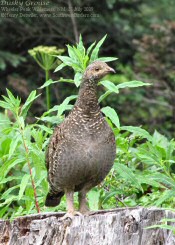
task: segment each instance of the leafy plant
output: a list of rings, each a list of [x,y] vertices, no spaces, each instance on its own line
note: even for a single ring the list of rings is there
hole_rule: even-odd
[[[7,64],[13,65],[11,66],[16,67],[21,63],[26,61],[26,58],[16,54],[13,54],[9,52],[4,51],[0,51],[0,70],[5,70],[7,66]]]
[[[3,193],[0,198],[0,217],[14,217],[31,213],[38,211],[59,210],[65,210],[65,198],[59,207],[51,208],[44,207],[44,199],[48,190],[47,173],[45,166],[45,149],[48,143],[49,137],[53,132],[52,127],[64,120],[66,110],[71,110],[73,105],[71,103],[77,96],[72,94],[64,100],[60,105],[57,105],[43,113],[33,124],[27,124],[27,118],[28,112],[33,102],[38,96],[36,91],[32,91],[23,106],[20,99],[7,90],[7,96],[3,96],[3,100],[0,101],[0,107],[5,108],[5,113],[0,115],[0,149],[0,191]],[[102,111],[105,115],[107,121],[115,134],[117,146],[117,157],[115,161],[114,167],[101,186],[96,187],[89,193],[90,207],[94,209],[103,208],[110,208],[118,206],[152,205],[161,206],[173,206],[175,188],[174,163],[174,140],[169,141],[166,137],[156,132],[152,135],[144,129],[140,127],[128,126],[122,126],[117,113],[113,108],[107,106],[102,108]],[[99,50],[105,38],[102,38],[97,44],[93,43],[86,51],[81,39],[75,48],[68,45],[69,56],[59,56],[58,58],[63,62],[57,70],[59,70],[66,66],[72,67],[75,73],[74,80],[61,78],[59,81],[68,82],[74,82],[77,87],[81,84],[77,77],[81,77],[88,64],[97,58],[106,61],[111,61],[117,59],[112,57],[100,58],[98,56]],[[120,89],[142,87],[150,84],[139,81],[123,81],[117,85],[105,79],[98,84],[103,85],[106,91],[99,99],[99,103],[112,93],[119,93]],[[42,87],[47,88],[50,84],[58,81],[47,80]],[[8,115],[9,110],[13,115],[13,120],[9,120]],[[51,127],[48,127],[48,122]]]
[[[34,58],[37,63],[45,72],[45,81],[48,82],[49,80],[49,71],[53,70],[55,68],[57,61],[55,56],[64,52],[64,49],[58,49],[54,46],[49,47],[47,46],[38,46],[28,51],[30,55]],[[49,86],[46,86],[46,94],[47,110],[51,109],[50,108],[50,93]]]

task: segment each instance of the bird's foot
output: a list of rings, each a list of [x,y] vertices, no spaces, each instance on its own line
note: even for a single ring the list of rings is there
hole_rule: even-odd
[[[82,214],[80,212],[76,211],[69,211],[59,220],[71,219],[72,220],[74,216],[82,216]]]
[[[79,210],[79,212],[85,216],[89,216],[90,212],[90,211],[87,205],[82,205]]]

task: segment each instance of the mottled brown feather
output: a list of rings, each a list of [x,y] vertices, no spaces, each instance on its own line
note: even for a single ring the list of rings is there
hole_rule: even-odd
[[[71,189],[74,191],[80,191],[87,186],[90,189],[98,184],[103,180],[110,170],[114,162],[116,151],[115,138],[113,133],[102,114],[98,105],[97,90],[97,84],[100,79],[112,70],[106,63],[98,61],[90,65],[85,72],[77,100],[73,109],[70,113],[60,125],[56,127],[49,143],[46,155],[46,162],[48,170],[48,179],[50,187],[50,191],[46,199],[46,205],[53,206],[58,204],[62,195],[64,194],[65,189]]]

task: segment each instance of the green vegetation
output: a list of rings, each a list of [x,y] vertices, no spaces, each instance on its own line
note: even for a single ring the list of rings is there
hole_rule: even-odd
[[[31,18],[25,17],[11,19],[0,17],[0,26],[2,33],[0,41],[0,155],[0,217],[14,217],[36,212],[36,198],[42,212],[52,210],[65,210],[65,198],[56,209],[44,207],[44,199],[48,189],[45,164],[45,150],[50,136],[54,127],[62,121],[72,107],[76,98],[82,75],[88,64],[94,60],[106,57],[116,71],[116,75],[108,75],[99,84],[98,88],[100,105],[107,121],[114,131],[117,145],[117,157],[113,169],[102,184],[92,190],[89,195],[91,209],[142,205],[143,206],[155,206],[174,210],[175,156],[174,152],[175,122],[175,75],[174,68],[175,54],[174,50],[175,30],[175,6],[173,0],[101,0],[100,6],[97,1],[89,0],[80,1],[76,0],[70,0],[72,10],[77,14],[90,14],[88,18],[72,18],[68,15],[64,18],[48,17]],[[55,9],[59,6],[61,14],[69,14],[69,7],[65,1],[50,0],[48,8]],[[169,221],[163,220],[162,227],[168,227]],[[81,32],[83,38],[77,44],[78,37]],[[13,15],[14,11],[9,9],[8,13]],[[118,61],[110,57],[118,57]],[[107,32],[108,38],[103,37]]]
[[[7,89],[7,96],[1,96],[4,98],[0,102],[0,107],[5,109],[5,113],[0,113],[0,190],[2,194],[0,198],[0,217],[12,219],[20,215],[24,215],[39,212],[65,210],[65,198],[58,207],[52,208],[45,208],[44,203],[45,197],[48,191],[47,174],[45,163],[45,151],[49,138],[53,131],[54,126],[64,120],[65,112],[73,107],[72,102],[77,96],[71,94],[60,104],[53,107],[45,112],[32,123],[28,123],[27,118],[31,107],[35,100],[39,99],[40,95],[35,90],[30,93],[26,101],[22,104],[20,98],[16,97]],[[175,160],[174,154],[175,144],[174,140],[170,140],[156,131],[152,135],[144,129],[140,127],[126,126],[121,125],[118,115],[114,108],[105,105],[102,109],[107,121],[115,133],[117,148],[117,156],[113,168],[101,186],[95,187],[89,194],[89,204],[91,209],[95,210],[99,208],[109,208],[140,205],[145,206],[169,207],[174,208],[175,180],[174,168]],[[78,87],[80,83],[77,77],[80,78],[89,63],[97,59],[108,61],[114,61],[116,58],[107,57],[99,58],[98,55],[99,50],[105,39],[105,37],[101,39],[98,43],[93,43],[86,51],[81,36],[79,42],[76,46],[67,45],[69,56],[57,56],[62,62],[56,69],[58,72],[66,66],[70,66],[75,71],[74,80],[68,79],[61,79],[57,81],[50,80],[46,81],[42,88],[48,87],[52,83],[61,82],[72,82]],[[105,90],[98,100],[103,102],[113,94],[118,94],[120,90],[130,89],[150,85],[139,81],[124,81],[117,85],[108,80],[104,80],[99,83],[99,88],[102,84]]]

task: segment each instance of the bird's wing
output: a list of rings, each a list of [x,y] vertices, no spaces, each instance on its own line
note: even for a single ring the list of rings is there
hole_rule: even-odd
[[[54,153],[58,147],[60,143],[64,138],[64,133],[63,133],[61,125],[60,125],[56,127],[52,136],[49,142],[46,152],[46,166],[48,171],[50,167],[50,164],[53,164],[53,159]]]

